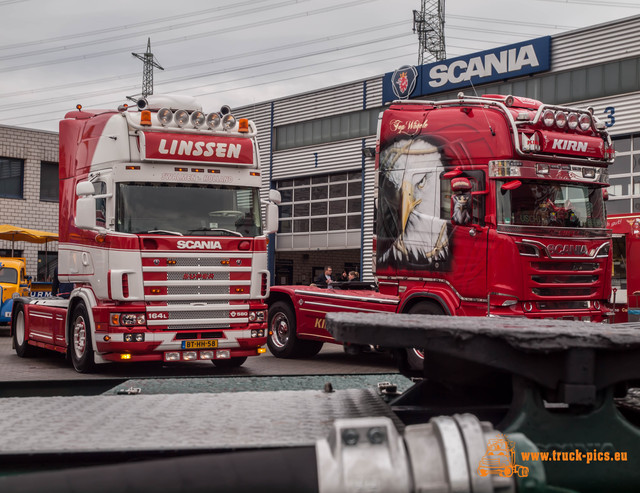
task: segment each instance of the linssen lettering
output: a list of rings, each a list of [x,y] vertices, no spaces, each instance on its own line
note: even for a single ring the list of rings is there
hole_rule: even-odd
[[[184,140],[174,139],[170,141],[164,138],[159,140],[158,153],[165,155],[185,156],[200,157],[198,156],[207,157],[215,156],[219,158],[228,158],[239,159],[242,147],[241,144],[218,142],[211,142]]]

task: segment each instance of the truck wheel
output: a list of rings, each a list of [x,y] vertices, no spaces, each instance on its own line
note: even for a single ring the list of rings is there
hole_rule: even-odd
[[[26,334],[24,307],[21,305],[16,307],[15,314],[12,321],[13,345],[18,356],[24,358],[32,356],[35,351],[33,347],[28,344],[28,340]]]
[[[73,311],[69,333],[68,344],[68,350],[75,370],[80,373],[90,373],[94,368],[94,354],[92,346],[91,332],[91,328],[87,310],[84,304],[80,303],[75,307]]]
[[[247,359],[245,355],[244,357],[234,357],[227,359],[216,359],[212,360],[214,365],[219,368],[235,368],[239,367],[243,365]]]
[[[398,355],[399,360],[398,364],[401,370],[404,368],[413,374],[417,372],[422,373],[424,365],[424,353],[422,349],[416,348],[407,348],[404,354]],[[407,313],[412,314],[444,315],[444,312],[440,306],[432,302],[426,301],[420,301],[410,308]]]
[[[289,304],[282,301],[278,301],[269,308],[268,326],[269,332],[267,340],[267,344],[272,354],[277,357],[282,358],[302,358],[311,357],[315,355],[321,350],[323,343],[318,341],[304,341],[297,338],[296,331],[296,321],[295,314]]]

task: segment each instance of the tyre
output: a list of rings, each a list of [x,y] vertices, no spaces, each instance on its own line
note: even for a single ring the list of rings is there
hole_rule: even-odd
[[[244,357],[234,357],[227,359],[216,359],[212,360],[214,365],[219,368],[235,368],[239,367],[243,365],[247,359],[245,355]]]
[[[72,315],[71,324],[69,328],[68,351],[75,370],[80,373],[88,373],[94,370],[94,354],[92,346],[91,329],[90,321],[87,310],[84,304],[80,303],[74,309]]]
[[[420,348],[407,348],[404,352],[404,354],[397,355],[398,365],[401,371],[408,371],[413,375],[422,374],[424,366],[424,351]],[[444,312],[440,306],[433,302],[425,301],[420,301],[411,307],[407,313],[412,314],[444,315]]]
[[[304,341],[297,338],[296,331],[296,319],[295,314],[291,306],[287,302],[279,301],[270,306],[269,310],[268,325],[269,331],[267,341],[268,348],[274,356],[281,358],[302,358],[311,357],[315,355],[321,350],[323,343],[318,341]]]
[[[21,304],[15,308],[14,314],[12,322],[13,345],[18,356],[24,358],[32,356],[35,352],[35,348],[29,345],[26,333],[24,306]]]

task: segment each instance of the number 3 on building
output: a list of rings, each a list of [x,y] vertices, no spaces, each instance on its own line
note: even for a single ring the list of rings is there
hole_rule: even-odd
[[[606,127],[612,127],[615,123],[615,107],[610,106],[605,108],[604,112],[608,120],[605,124]]]

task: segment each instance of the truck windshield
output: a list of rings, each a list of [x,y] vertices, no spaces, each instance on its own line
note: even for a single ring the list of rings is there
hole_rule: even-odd
[[[18,280],[18,271],[12,268],[8,268],[0,268],[0,282],[3,283],[17,284]]]
[[[521,180],[521,185],[510,190],[503,189],[502,185],[509,182],[501,181],[496,181],[498,219],[499,224],[529,226],[536,226],[572,228],[604,228],[606,224],[602,188],[583,184],[569,184],[553,182],[533,181]]]
[[[253,237],[261,234],[259,190],[255,188],[248,188],[214,185],[198,185],[143,183],[119,183],[117,187],[116,218],[116,231],[138,234],[148,233],[157,234],[228,236],[238,236]]]

